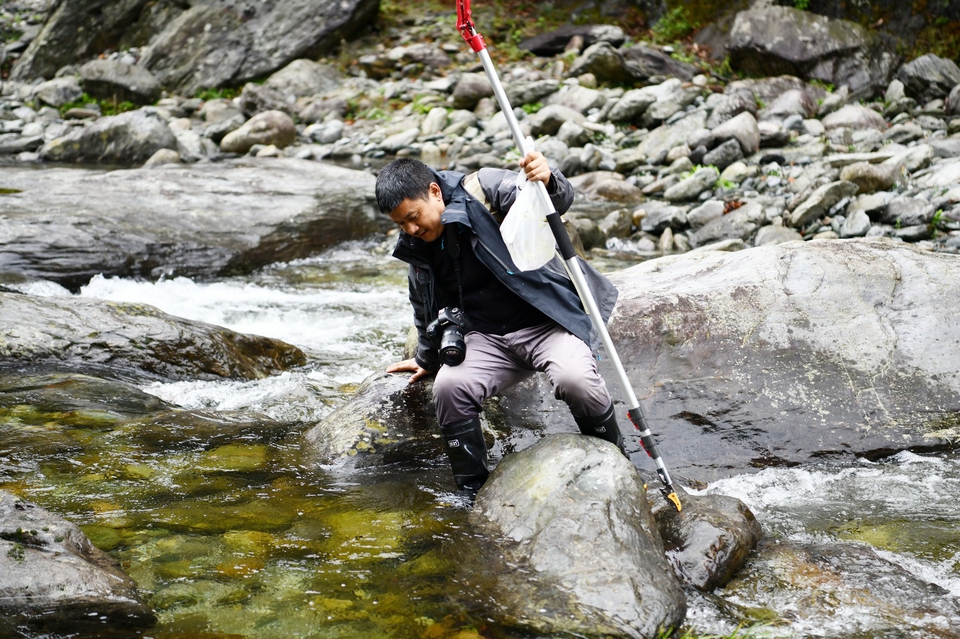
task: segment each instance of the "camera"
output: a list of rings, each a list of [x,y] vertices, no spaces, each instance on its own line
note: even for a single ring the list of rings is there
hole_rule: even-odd
[[[446,365],[455,366],[463,362],[466,351],[463,329],[466,324],[466,319],[461,309],[453,307],[451,308],[444,308],[439,311],[437,319],[428,325],[426,331],[428,337],[436,343],[439,337],[439,352],[441,361]]]

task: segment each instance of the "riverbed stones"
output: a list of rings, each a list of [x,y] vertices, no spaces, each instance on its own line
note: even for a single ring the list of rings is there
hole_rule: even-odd
[[[77,526],[29,501],[22,500],[5,491],[0,492],[0,614],[7,623],[45,633],[80,632],[94,634],[118,627],[143,628],[151,626],[157,621],[153,611],[146,605],[135,584],[114,559],[94,546]]]
[[[46,143],[40,151],[40,157],[46,161],[59,162],[125,165],[142,164],[158,150],[164,148],[177,149],[176,137],[153,107],[141,109],[99,119],[89,127],[79,128],[65,136]]]
[[[69,75],[46,81],[38,85],[35,89],[34,95],[44,103],[56,107],[60,107],[80,99],[83,93],[82,89],[79,82],[75,76]]]
[[[802,227],[824,216],[835,205],[845,198],[851,197],[857,193],[858,186],[852,182],[836,181],[824,185],[818,188],[793,210],[790,215],[790,224],[795,227]]]
[[[735,139],[740,145],[743,155],[749,155],[755,153],[760,147],[761,135],[756,119],[750,112],[742,112],[711,130],[712,135],[719,141],[724,141]]]
[[[677,627],[685,616],[685,597],[665,560],[664,551],[638,472],[612,445],[599,439],[572,434],[549,436],[535,445],[503,459],[478,494],[470,519],[484,546],[473,561],[482,569],[471,572],[471,581],[484,580],[501,605],[488,613],[503,617],[504,622],[541,634],[562,633],[640,637],[654,636],[661,627]]]
[[[888,190],[896,184],[900,175],[900,168],[895,164],[876,164],[862,162],[849,165],[841,169],[840,180],[853,183],[858,187],[857,193],[865,194]]]
[[[849,104],[834,112],[829,114],[821,120],[823,125],[828,131],[833,129],[846,128],[853,130],[873,130],[882,131],[887,129],[888,125],[883,116],[875,111],[858,104]]]
[[[946,58],[942,58],[934,54],[927,54],[919,57],[902,66],[899,71],[897,78],[903,83],[906,93],[922,103],[939,98],[946,98],[954,87],[960,84],[960,69],[954,61]]]
[[[264,85],[280,94],[286,98],[312,96],[334,90],[342,79],[341,73],[331,66],[322,64],[308,59],[299,59],[293,61],[268,77]]]

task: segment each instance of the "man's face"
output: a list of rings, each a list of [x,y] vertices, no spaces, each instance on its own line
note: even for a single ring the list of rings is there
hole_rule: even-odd
[[[435,183],[431,183],[427,197],[423,199],[417,199],[405,198],[394,210],[389,213],[389,217],[408,235],[419,238],[426,242],[431,242],[441,237],[444,226],[441,220],[441,215],[446,208],[443,202],[441,188]]]

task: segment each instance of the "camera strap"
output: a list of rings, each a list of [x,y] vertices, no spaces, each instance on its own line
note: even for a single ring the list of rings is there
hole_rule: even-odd
[[[449,223],[445,225],[442,249],[447,251],[453,263],[457,284],[460,307],[467,324],[469,324],[469,318],[467,318],[464,306],[462,281],[459,262],[460,248],[458,237],[458,231],[455,227],[455,223]],[[463,328],[469,330],[468,325]]]

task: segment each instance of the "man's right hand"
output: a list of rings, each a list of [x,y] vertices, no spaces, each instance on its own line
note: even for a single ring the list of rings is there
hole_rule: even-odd
[[[419,366],[415,359],[411,358],[391,365],[387,367],[386,371],[390,373],[403,372],[414,372],[408,381],[411,384],[419,380],[432,374],[431,372],[424,369]]]

